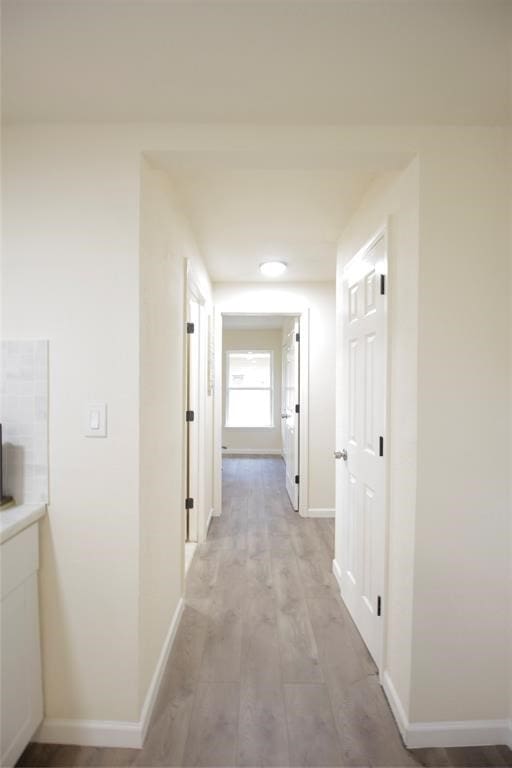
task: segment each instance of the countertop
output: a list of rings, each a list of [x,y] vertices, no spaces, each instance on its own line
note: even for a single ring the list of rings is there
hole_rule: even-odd
[[[0,544],[8,540],[36,521],[43,517],[46,512],[46,504],[23,504],[10,507],[5,510],[0,512]]]

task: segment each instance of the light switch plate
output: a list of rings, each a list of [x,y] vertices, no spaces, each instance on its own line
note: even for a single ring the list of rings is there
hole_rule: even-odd
[[[107,405],[103,402],[89,402],[86,407],[85,412],[85,437],[107,437]]]

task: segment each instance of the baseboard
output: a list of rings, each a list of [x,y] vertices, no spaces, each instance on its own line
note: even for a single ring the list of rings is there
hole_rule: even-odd
[[[275,455],[282,456],[282,449],[227,449],[223,451],[222,455],[227,457],[232,456],[270,456]]]
[[[209,528],[213,515],[214,517],[215,515],[214,511],[213,506],[210,510],[206,523],[206,531],[205,533],[207,536]]]
[[[307,518],[335,518],[335,509],[331,508],[309,508],[305,514],[300,516]]]
[[[136,721],[105,721],[70,719],[56,719],[46,718],[34,736],[33,741],[40,743],[103,747],[140,748],[142,744],[141,723]]]
[[[61,719],[46,718],[35,735],[33,741],[43,743],[69,744],[83,746],[131,748],[139,749],[143,745],[165,669],[184,607],[183,599],[180,600],[171,621],[142,709],[140,719],[136,721],[113,721]]]
[[[510,746],[512,741],[509,721],[503,720],[490,720],[488,721],[436,722],[428,723],[412,723],[404,740],[407,747],[411,749],[433,747],[463,747],[488,746],[504,744]]]
[[[332,564],[332,571],[334,576],[341,591],[341,570],[339,565],[336,560],[337,559],[333,559]]]
[[[407,745],[407,737],[410,725],[400,698],[387,671],[382,674],[381,683],[397,725],[405,744]]]
[[[161,685],[162,679],[172,647],[184,608],[184,600],[180,598],[171,621],[152,679],[145,698],[141,713],[140,721],[141,731],[141,747],[144,742],[157,696]]]
[[[484,746],[504,744],[512,748],[512,722],[507,720],[458,721],[416,722],[409,723],[404,708],[388,672],[384,672],[382,680],[385,693],[405,744],[409,749]]]

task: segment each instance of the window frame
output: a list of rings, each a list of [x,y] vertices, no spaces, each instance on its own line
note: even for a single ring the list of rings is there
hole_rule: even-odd
[[[229,429],[256,430],[275,429],[275,423],[274,405],[275,387],[274,352],[272,349],[247,349],[233,349],[225,350],[225,375],[224,398],[224,428]],[[270,391],[270,424],[262,426],[233,426],[228,423],[229,411],[229,394],[231,390],[238,391]],[[270,359],[270,387],[229,387],[230,371],[230,354],[260,354],[263,353],[268,354]]]

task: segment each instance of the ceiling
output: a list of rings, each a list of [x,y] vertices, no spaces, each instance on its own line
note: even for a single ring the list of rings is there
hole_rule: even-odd
[[[271,282],[335,280],[336,247],[340,234],[374,176],[370,171],[255,167],[233,169],[224,168],[197,170],[173,170],[171,175],[185,213],[190,222],[212,281],[269,281],[259,272],[259,264],[266,260],[282,260],[288,263],[287,273]]]
[[[323,124],[443,124],[498,124],[510,119],[511,26],[512,4],[507,0],[202,0],[2,0],[2,90],[4,119],[27,121],[143,121]]]

